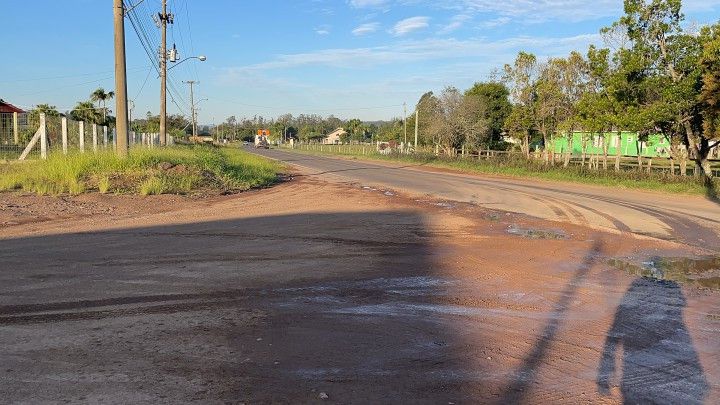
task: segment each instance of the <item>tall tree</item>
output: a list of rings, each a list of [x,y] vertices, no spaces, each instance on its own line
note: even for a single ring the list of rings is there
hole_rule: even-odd
[[[418,129],[419,143],[425,145],[438,145],[437,139],[434,139],[430,131],[431,126],[439,112],[439,101],[433,92],[426,92],[420,98],[416,106],[419,118],[417,123]]]
[[[708,157],[714,143],[708,133],[704,130],[702,100],[699,93],[703,83],[701,59],[703,52],[702,37],[684,32],[681,25],[684,19],[680,0],[625,0],[624,5],[625,14],[618,23],[626,27],[627,34],[632,43],[630,50],[643,65],[636,79],[641,82],[641,110],[639,115],[656,130],[660,127],[680,128],[683,141],[696,165],[696,173],[702,172],[706,179],[710,179],[712,174]]]
[[[506,64],[504,67],[503,80],[509,87],[511,99],[513,103],[513,110],[506,120],[505,124],[505,128],[510,136],[521,141],[521,148],[528,158],[530,154],[530,141],[534,133],[535,107],[535,100],[536,96],[535,92],[538,73],[538,67],[537,58],[532,54],[524,52],[520,52],[512,65]]]
[[[112,91],[107,92],[102,88],[97,88],[91,95],[91,101],[96,102],[100,105],[102,105],[101,110],[102,112],[103,122],[102,122],[105,126],[107,123],[107,113],[106,102],[114,97],[114,92]]]
[[[457,89],[453,87],[448,87],[443,90],[438,100],[438,112],[434,121],[430,128],[431,133],[447,156],[454,156],[458,148],[464,145],[476,147],[483,134],[487,132],[488,127],[486,119],[479,119],[478,110],[482,107],[476,97],[466,97]]]
[[[512,109],[512,105],[509,100],[509,91],[503,82],[478,82],[465,92],[465,96],[472,96],[477,97],[478,101],[484,107],[477,112],[481,114],[478,118],[487,121],[489,131],[488,138],[483,145],[488,148],[494,147],[502,142],[502,134],[504,124]]]

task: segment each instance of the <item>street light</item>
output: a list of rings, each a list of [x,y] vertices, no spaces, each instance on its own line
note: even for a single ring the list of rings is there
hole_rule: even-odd
[[[184,62],[191,59],[197,59],[201,61],[202,62],[207,60],[206,56],[202,55],[198,56],[193,56],[185,58],[167,69],[168,71],[174,68]]]

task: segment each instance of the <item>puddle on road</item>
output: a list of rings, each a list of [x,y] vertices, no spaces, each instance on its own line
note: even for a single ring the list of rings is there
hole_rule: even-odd
[[[720,290],[720,257],[709,256],[707,257],[692,258],[686,257],[657,257],[641,265],[620,259],[610,259],[609,264],[614,267],[624,271],[628,274],[660,280],[675,281],[698,286],[715,290]]]
[[[563,232],[558,230],[549,230],[526,228],[521,228],[515,225],[510,225],[507,230],[507,233],[514,235],[521,236],[530,239],[553,239],[558,240],[563,239],[567,239],[567,235]]]

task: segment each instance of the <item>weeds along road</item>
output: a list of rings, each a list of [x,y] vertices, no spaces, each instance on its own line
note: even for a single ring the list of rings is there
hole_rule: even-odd
[[[483,207],[524,214],[544,219],[602,228],[676,241],[716,251],[720,248],[720,204],[699,196],[671,195],[649,192],[527,179],[517,179],[489,176],[454,173],[426,167],[420,164],[411,164],[361,161],[305,154],[281,150],[252,150],[256,153],[282,161],[301,169],[303,176],[318,176],[330,181],[353,182],[368,186],[385,187],[413,194],[426,195],[456,201],[473,203]]]

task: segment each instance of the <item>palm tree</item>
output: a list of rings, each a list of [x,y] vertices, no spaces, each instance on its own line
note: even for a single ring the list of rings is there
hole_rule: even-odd
[[[105,125],[107,122],[107,114],[106,101],[114,97],[114,92],[112,91],[107,92],[102,88],[98,88],[92,93],[90,98],[94,102],[98,102],[98,104],[102,104],[103,122]]]

